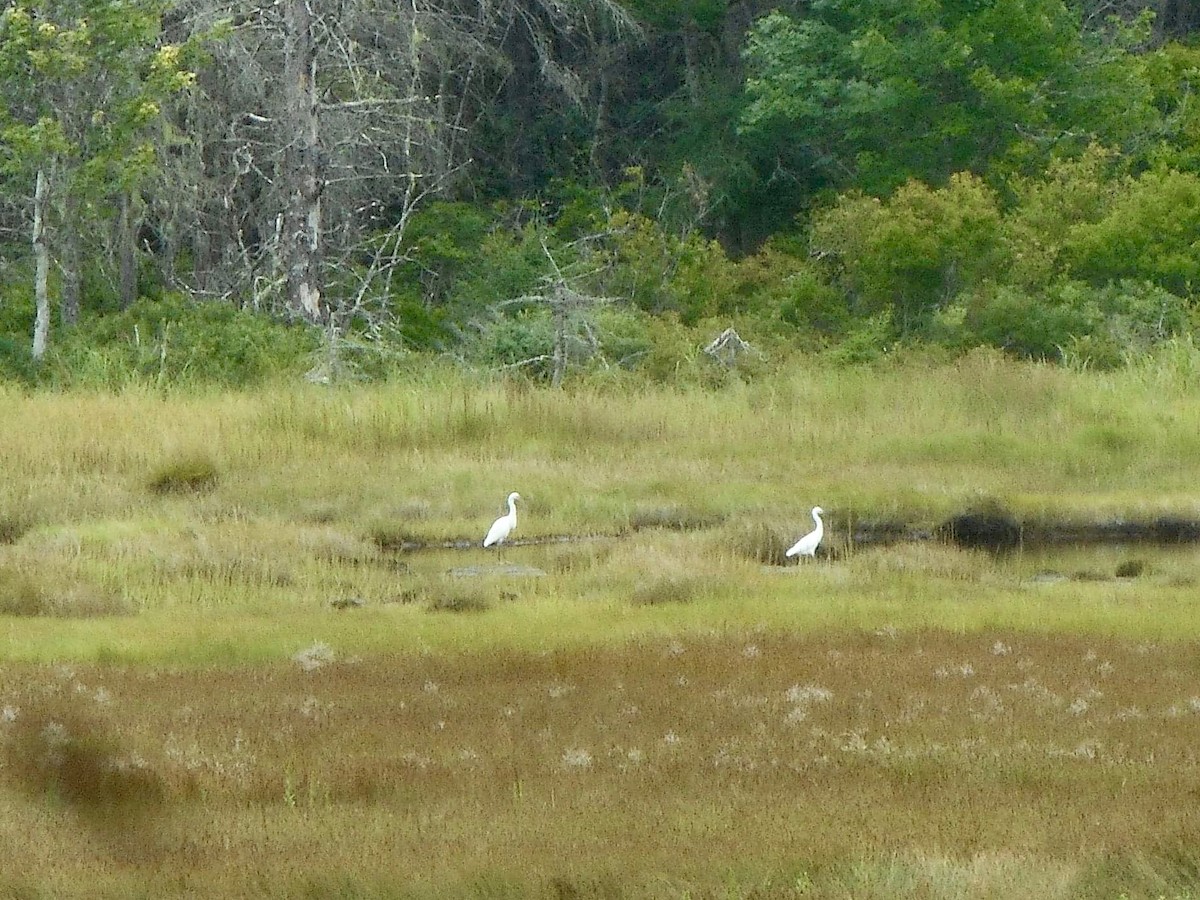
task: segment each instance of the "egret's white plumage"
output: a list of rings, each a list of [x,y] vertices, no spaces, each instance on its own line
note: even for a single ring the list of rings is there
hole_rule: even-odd
[[[513,492],[507,497],[508,513],[496,519],[488,531],[483,543],[484,548],[503,543],[508,537],[515,527],[517,522],[516,501],[520,499],[519,493]]]
[[[796,542],[786,553],[786,557],[803,556],[814,557],[817,549],[823,537],[824,526],[820,517],[824,512],[821,507],[814,507],[811,512],[815,524],[815,528]]]

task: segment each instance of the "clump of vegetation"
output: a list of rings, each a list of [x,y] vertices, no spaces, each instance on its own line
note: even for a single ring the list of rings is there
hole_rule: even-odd
[[[791,544],[788,537],[780,530],[768,524],[760,522],[741,527],[732,534],[730,539],[731,545],[738,554],[744,557],[766,565],[781,566],[789,562],[786,552]]]
[[[0,544],[15,544],[24,535],[41,522],[38,512],[25,505],[15,508],[10,507],[0,510]]]
[[[489,596],[480,585],[454,585],[435,586],[428,591],[429,598],[426,608],[431,612],[474,613],[484,612],[492,608],[492,602]]]
[[[1125,560],[1118,564],[1115,570],[1115,576],[1118,578],[1134,578],[1139,577],[1146,573],[1148,567],[1146,560],[1139,558],[1134,558]]]
[[[563,545],[552,549],[548,552],[548,560],[550,569],[557,574],[573,574],[591,570],[608,558],[612,551],[612,544],[608,542],[587,541],[580,543]]]
[[[424,539],[415,535],[409,530],[400,526],[384,525],[377,525],[371,529],[370,539],[383,551],[391,553],[401,552],[421,547],[425,543]]]
[[[654,506],[637,509],[629,518],[629,528],[634,531],[657,528],[678,531],[692,531],[710,528],[719,525],[725,520],[725,516],[720,513],[679,506]]]
[[[849,564],[855,572],[872,576],[897,574],[918,575],[941,579],[979,581],[985,578],[991,567],[991,560],[986,552],[946,545],[936,542],[903,542],[856,553]]]
[[[0,571],[0,614],[21,617],[93,618],[98,617],[127,615],[133,612],[130,602],[111,590],[83,581],[71,582],[53,575],[41,576],[14,566],[1,566]]]
[[[9,567],[0,568],[0,613],[12,616],[28,617],[46,615],[48,606],[45,593],[42,587],[29,573]]]
[[[142,756],[125,748],[95,715],[81,707],[83,701],[73,697],[54,697],[32,709],[23,709],[14,719],[3,745],[6,771],[10,779],[33,796],[54,798],[86,813],[125,817],[145,812],[162,804],[166,795],[166,783],[145,761]],[[129,823],[123,818],[122,827]]]
[[[637,585],[630,598],[632,604],[639,606],[653,606],[690,603],[709,592],[710,586],[704,577],[673,574],[652,578]]]
[[[359,565],[374,562],[378,557],[378,551],[375,545],[354,536],[329,528],[325,528],[303,534],[300,538],[300,545],[316,559],[325,563]]]
[[[219,471],[214,461],[205,453],[190,453],[162,464],[149,481],[149,489],[155,494],[199,493],[213,489],[219,481]]]
[[[985,498],[940,524],[935,532],[938,537],[964,548],[991,550],[995,552],[1011,550],[1019,546],[1022,534],[1021,525],[1004,504],[993,498]]]

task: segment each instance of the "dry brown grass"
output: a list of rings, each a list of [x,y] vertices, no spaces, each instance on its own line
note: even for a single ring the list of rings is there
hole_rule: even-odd
[[[285,665],[188,671],[8,666],[0,670],[0,739],[6,752],[1,804],[9,889],[37,886],[49,896],[125,896],[135,891],[212,896],[947,896],[1104,896],[1153,890],[1181,896],[1197,866],[1200,673],[1198,646],[1014,634],[878,633],[645,640],[628,646],[569,651],[343,659],[318,646]],[[58,724],[79,741],[76,764],[55,770],[42,762]],[[94,811],[138,811],[123,841],[111,840]]]

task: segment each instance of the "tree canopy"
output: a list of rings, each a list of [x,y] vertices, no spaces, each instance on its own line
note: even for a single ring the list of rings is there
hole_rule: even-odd
[[[594,0],[566,5],[552,0],[292,1],[227,7],[204,0],[14,0],[0,18],[0,219],[7,263],[0,275],[0,367],[14,377],[68,379],[103,349],[137,369],[149,343],[168,354],[170,320],[149,312],[156,304],[183,322],[192,308],[214,303],[261,318],[265,328],[310,329],[326,351],[314,372],[383,373],[406,353],[446,353],[467,364],[545,373],[529,360],[553,358],[556,384],[572,371],[680,372],[700,364],[694,348],[731,323],[766,345],[866,357],[905,341],[960,348],[988,342],[1017,353],[1066,359],[1076,352],[1111,361],[1113,335],[1138,333],[1141,347],[1190,333],[1195,313],[1200,224],[1199,24],[1168,0],[1066,3],[1061,0],[784,0]],[[569,341],[556,305],[519,303],[550,285],[606,301],[571,312]],[[67,329],[49,345],[54,366],[31,367],[25,338],[36,316],[44,354],[50,303]],[[281,366],[313,367],[313,341],[280,341]],[[134,346],[101,323],[147,314]],[[1164,310],[1157,329],[1137,325],[1152,307]],[[235,327],[224,317],[198,317],[212,329]],[[1019,340],[1006,322],[1025,317]]]

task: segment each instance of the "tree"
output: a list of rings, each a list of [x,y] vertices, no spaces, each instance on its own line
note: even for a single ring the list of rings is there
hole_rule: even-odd
[[[480,118],[493,113],[497,95],[513,84],[526,92],[534,84],[551,86],[574,103],[587,93],[575,90],[584,82],[563,58],[598,41],[608,14],[622,14],[613,0],[564,5],[554,0],[513,0],[465,5],[453,0],[292,0],[279,4],[265,1],[248,5],[220,27],[221,39],[210,44],[211,63],[200,70],[197,91],[174,110],[173,132],[187,137],[179,142],[175,182],[158,198],[156,231],[167,236],[190,235],[192,268],[170,265],[179,281],[196,292],[228,298],[324,327],[330,348],[352,331],[380,334],[397,315],[390,289],[412,252],[405,234],[415,212],[436,196],[473,191]],[[175,8],[181,37],[205,31],[226,13],[211,0],[185,0]],[[515,43],[535,58],[520,78],[513,59]],[[172,251],[181,255],[184,242],[175,236]]]
[[[17,0],[0,19],[0,119],[4,147],[2,165],[5,175],[35,184],[32,213],[38,307],[33,354],[39,360],[47,348],[49,321],[48,259],[54,254],[63,273],[63,319],[72,324],[79,314],[83,235],[97,222],[107,222],[120,254],[131,253],[131,206],[138,188],[156,168],[156,157],[151,140],[164,99],[186,88],[193,81],[178,46],[161,43],[158,24],[164,7],[156,0],[111,3],[98,0]],[[136,289],[125,263],[121,300],[129,304]]]
[[[853,298],[859,314],[889,313],[896,328],[904,335],[919,335],[929,324],[932,314],[952,301],[960,292],[1005,267],[999,203],[993,192],[977,178],[965,173],[953,176],[945,187],[937,190],[915,180],[904,185],[886,202],[859,193],[846,196],[815,220],[812,240],[814,253],[827,263]]]
[[[1076,152],[1094,139],[1117,146],[1147,132],[1155,114],[1137,60],[1126,51],[1148,37],[1147,22],[1089,33],[1081,30],[1080,14],[1061,0],[986,0],[977,4],[945,0],[901,5],[884,0],[818,0],[795,16],[775,11],[755,24],[747,46],[749,106],[742,119],[742,131],[760,141],[774,141],[784,132],[806,149],[807,163],[829,185],[883,195],[912,178],[940,185],[952,172],[1035,167],[1061,152]]]
[[[318,112],[317,66],[313,14],[309,0],[287,0],[285,10],[285,42],[284,87],[286,119],[293,129],[292,137],[285,147],[282,171],[285,200],[282,254],[286,271],[288,305],[316,324],[324,324],[329,316],[322,293],[321,256],[321,197],[324,179]]]

